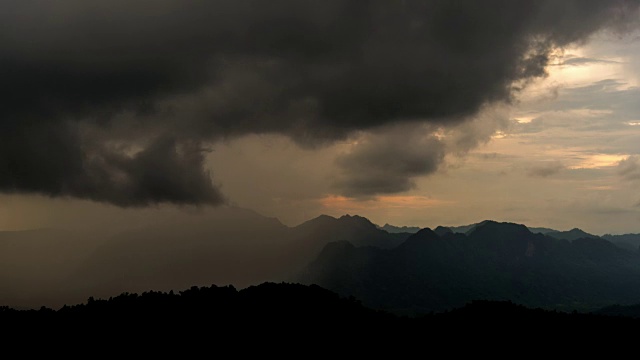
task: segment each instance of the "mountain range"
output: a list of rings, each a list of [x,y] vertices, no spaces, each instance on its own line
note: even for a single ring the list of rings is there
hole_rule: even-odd
[[[328,244],[320,255],[308,268],[301,278],[304,283],[318,284],[341,294],[355,296],[371,307],[412,314],[446,310],[477,299],[492,300],[509,300],[529,306],[569,310],[573,309],[590,310],[613,304],[632,304],[640,301],[640,252],[627,250],[599,237],[583,237],[572,241],[538,233],[533,233],[524,225],[486,221],[479,224],[465,234],[424,229],[413,235],[395,249],[383,249],[368,247],[356,247],[345,241]]]
[[[347,215],[336,218],[323,215],[294,227],[285,226],[276,219],[262,216],[252,211],[230,207],[196,215],[182,216],[175,215],[122,229],[102,228],[88,232],[48,229],[30,231],[0,232],[0,304],[28,308],[44,306],[58,307],[94,296],[103,297],[122,292],[162,291],[219,283],[244,287],[268,281],[298,281],[309,284],[318,284],[340,294],[360,298],[365,305],[398,313],[415,314],[460,307],[473,299],[509,300],[530,306],[558,309],[592,309],[615,304],[627,305],[640,302],[640,254],[633,245],[634,235],[607,235],[600,237],[576,229],[566,232],[543,228],[528,228],[524,225],[487,221],[460,227],[440,227],[415,231],[409,227],[390,232],[357,215]]]
[[[615,235],[607,234],[600,236],[588,233],[577,227],[567,231],[562,231],[544,227],[527,227],[531,232],[543,234],[559,239],[569,240],[571,241],[583,238],[601,238],[609,241],[621,247],[632,250],[638,250],[640,246],[640,234],[629,234]],[[388,224],[379,228],[391,233],[416,233],[422,229],[420,227],[404,226],[400,227]],[[454,233],[461,233],[465,234],[483,222],[468,225],[458,226],[438,226],[434,231],[438,232],[438,227],[443,231],[450,231]]]
[[[320,216],[294,227],[285,226],[275,218],[268,218],[248,210],[233,207],[216,209],[209,213],[178,217],[170,217],[137,226],[127,226],[124,230],[96,229],[89,232],[49,229],[22,231],[0,232],[0,304],[22,307],[59,306],[80,301],[89,296],[108,296],[114,293],[153,290],[164,291],[197,285],[204,286],[212,283],[227,284],[243,287],[268,281],[293,280],[321,251],[326,244],[333,241],[347,241],[357,246],[374,246],[380,248],[394,248],[412,234],[406,233],[391,234],[378,228],[363,217],[346,215],[339,218]]]

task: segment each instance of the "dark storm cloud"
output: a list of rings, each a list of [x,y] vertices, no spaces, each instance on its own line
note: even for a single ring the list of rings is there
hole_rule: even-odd
[[[71,188],[76,189],[86,189],[82,196],[94,200],[111,202],[123,206],[151,204],[159,200],[180,204],[220,203],[224,200],[219,191],[212,186],[209,174],[203,170],[204,151],[198,143],[177,140],[169,137],[156,139],[142,150],[130,156],[109,152],[90,154],[91,158],[85,160],[86,168],[83,174],[91,177],[80,177],[80,183]]]
[[[221,203],[224,199],[218,190],[212,186],[211,179],[202,167],[204,155],[198,142],[179,141],[172,138],[158,138],[149,143],[141,150],[134,153],[110,148],[105,144],[85,144],[80,138],[78,133],[61,124],[42,124],[38,127],[23,129],[19,128],[9,132],[10,136],[0,135],[0,186],[4,192],[34,192],[52,196],[71,196],[112,203],[121,206],[138,206],[156,203],[160,201],[181,204]]]
[[[637,1],[626,1],[382,1],[228,0],[209,1],[37,0],[0,0],[0,93],[1,191],[73,196],[125,205],[140,205],[157,202],[218,203],[221,197],[202,168],[202,155],[184,155],[184,146],[200,151],[201,143],[251,133],[282,133],[307,146],[344,138],[356,130],[365,130],[400,121],[430,121],[444,125],[474,113],[485,103],[510,99],[518,81],[543,75],[552,47],[580,41],[601,27],[623,25],[637,17]]]
[[[338,158],[337,162],[342,171],[343,176],[337,180],[334,184],[343,195],[360,198],[378,194],[388,194],[406,191],[415,187],[413,178],[431,173],[437,170],[444,157],[445,145],[438,139],[430,134],[426,136],[420,131],[409,132],[404,129],[391,129],[379,134],[368,136],[353,147],[352,151]]]

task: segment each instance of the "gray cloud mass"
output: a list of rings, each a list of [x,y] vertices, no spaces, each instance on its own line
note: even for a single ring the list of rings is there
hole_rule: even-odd
[[[2,106],[0,110],[0,191],[7,193],[32,193],[83,198],[125,206],[139,206],[163,202],[216,204],[225,200],[203,167],[205,145],[223,138],[259,133],[281,133],[304,146],[316,146],[350,136],[356,131],[376,129],[400,122],[419,121],[445,126],[462,122],[486,103],[510,100],[517,88],[513,83],[544,75],[551,48],[582,41],[597,30],[608,27],[620,28],[637,19],[638,1],[627,0],[553,1],[388,1],[225,0],[207,1],[41,0],[0,0],[0,69]],[[400,177],[435,169],[443,151],[436,141],[427,137],[420,150],[389,142],[378,148],[362,148],[342,164],[362,169],[362,175],[378,171],[381,160]],[[410,178],[391,186],[364,177],[343,191],[369,193],[402,191],[411,187]],[[422,163],[417,153],[427,154]]]
[[[527,173],[529,176],[546,178],[550,176],[555,175],[562,170],[566,168],[566,166],[560,162],[556,161],[544,163],[533,166],[529,169]]]
[[[431,173],[435,171],[443,160],[445,152],[445,144],[432,135],[417,131],[410,132],[401,127],[392,129],[382,129],[356,144],[349,153],[343,154],[335,160],[342,171],[342,177],[337,179],[334,185],[342,194],[350,197],[363,198],[373,195],[403,192],[414,188],[415,184],[411,179],[417,176]]]
[[[625,159],[620,161],[617,166],[618,174],[627,180],[634,181],[640,180],[640,156],[636,155],[632,155]]]

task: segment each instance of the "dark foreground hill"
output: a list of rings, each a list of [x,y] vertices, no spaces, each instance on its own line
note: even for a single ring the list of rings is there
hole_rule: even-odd
[[[616,316],[632,318],[640,319],[640,304],[627,305],[627,306],[620,305],[612,305],[598,310],[593,313],[597,314],[611,316]]]
[[[640,256],[638,252],[625,250],[601,238],[582,238],[570,241],[533,233],[523,225],[485,221],[465,234],[446,232],[437,233],[425,228],[394,249],[383,249],[368,247],[355,247],[345,241],[328,244],[316,261],[309,266],[302,279],[304,283],[315,283],[346,296],[355,296],[369,306],[404,313],[422,313],[459,307],[475,299],[498,300],[509,300],[530,306],[568,310],[592,310],[614,304],[632,304],[640,302]]]
[[[64,307],[56,311],[48,309],[18,311],[5,307],[0,309],[4,345],[15,345],[14,340],[27,340],[32,344],[56,343],[55,348],[41,347],[43,351],[89,347],[89,352],[84,355],[96,355],[118,350],[121,356],[132,347],[144,350],[146,354],[178,350],[182,355],[203,351],[211,355],[229,356],[229,352],[245,355],[299,352],[298,356],[307,357],[325,352],[357,351],[360,355],[391,351],[396,357],[415,350],[429,351],[446,350],[453,355],[461,353],[499,353],[506,350],[501,346],[526,345],[535,342],[537,350],[543,350],[550,346],[567,345],[567,336],[604,340],[612,336],[618,336],[640,325],[636,319],[583,314],[571,314],[526,308],[509,302],[475,301],[457,310],[415,318],[408,318],[366,308],[353,298],[344,298],[318,286],[267,283],[238,291],[233,287],[196,287],[180,292],[147,292],[140,295],[127,293],[105,300],[90,299],[84,304]],[[38,347],[24,348],[28,352]]]

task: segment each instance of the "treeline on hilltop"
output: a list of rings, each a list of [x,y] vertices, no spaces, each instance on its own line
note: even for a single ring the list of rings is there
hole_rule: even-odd
[[[214,337],[219,340],[236,341],[240,339],[279,340],[294,340],[315,343],[329,340],[333,344],[365,345],[371,341],[383,341],[387,345],[391,342],[418,339],[431,342],[449,341],[452,333],[458,339],[477,339],[499,336],[534,335],[543,328],[546,334],[610,334],[637,328],[640,322],[631,318],[575,313],[567,313],[528,308],[509,302],[474,301],[459,309],[441,313],[433,313],[417,317],[403,317],[367,308],[354,298],[345,298],[315,285],[265,283],[238,291],[232,286],[193,287],[181,292],[146,292],[139,295],[126,293],[107,299],[89,299],[86,303],[63,307],[57,310],[43,307],[39,310],[17,310],[6,307],[0,308],[0,322],[15,335],[23,334],[28,337],[65,335],[84,337],[107,333],[130,339],[170,339],[176,341]]]

